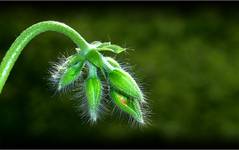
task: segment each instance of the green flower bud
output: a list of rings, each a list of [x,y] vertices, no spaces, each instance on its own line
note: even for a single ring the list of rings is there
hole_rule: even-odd
[[[118,68],[113,69],[109,74],[109,78],[111,86],[116,89],[122,92],[128,96],[130,96],[140,101],[140,102],[144,102],[143,94],[135,81],[130,75],[130,74],[125,71],[124,70],[119,68]]]
[[[140,105],[138,101],[134,99],[129,99],[126,97],[113,90],[111,90],[110,93],[110,95],[113,100],[118,107],[123,111],[127,113],[131,116],[136,120],[141,123],[144,124],[143,115],[141,110]]]
[[[89,109],[89,113],[92,120],[95,121],[97,120],[97,114],[99,109],[100,103],[102,92],[102,87],[100,79],[97,77],[96,70],[91,70],[89,73],[89,75],[85,82],[85,89],[88,105]],[[91,66],[89,69],[96,69],[94,66]],[[94,72],[93,74],[91,73]]]
[[[109,64],[113,66],[113,67],[120,68],[120,64],[114,59],[110,57],[105,57],[106,59],[109,63]]]
[[[60,90],[73,83],[78,79],[81,73],[82,67],[83,69],[84,60],[82,56],[78,55],[72,55],[74,56],[70,56],[65,63],[61,66],[60,67],[59,71],[61,72],[60,74],[58,86],[58,90]]]
[[[58,88],[58,90],[60,90],[65,87],[71,84],[75,81],[77,80],[80,75],[83,64],[81,61],[80,63],[78,63],[72,66],[67,68],[62,75],[59,81]]]

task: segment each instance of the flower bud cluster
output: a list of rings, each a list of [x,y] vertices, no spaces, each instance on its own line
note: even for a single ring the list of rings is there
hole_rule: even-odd
[[[142,105],[146,103],[144,97],[143,93],[134,79],[129,73],[124,70],[116,60],[110,57],[104,57],[101,53],[101,51],[110,51],[114,53],[118,54],[126,50],[117,45],[112,44],[109,42],[102,43],[97,41],[92,43],[90,49],[84,50],[77,49],[77,53],[67,58],[65,58],[63,62],[57,65],[55,65],[54,70],[51,74],[51,79],[56,85],[58,91],[71,87],[77,82],[82,75],[83,70],[88,70],[86,79],[84,79],[84,90],[85,96],[87,100],[88,112],[91,120],[95,122],[99,118],[98,114],[103,92],[103,88],[99,73],[102,73],[106,79],[109,92],[108,94],[116,106],[121,110],[126,113],[131,117],[135,119],[138,123],[144,124],[144,113],[142,109]]]

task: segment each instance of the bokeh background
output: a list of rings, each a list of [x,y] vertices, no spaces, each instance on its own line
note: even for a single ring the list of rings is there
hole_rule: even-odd
[[[127,62],[133,66],[132,70],[143,84],[152,113],[150,118],[151,125],[141,128],[131,127],[126,118],[120,118],[118,114],[107,114],[95,125],[90,125],[85,119],[81,119],[79,112],[74,108],[75,102],[70,99],[71,95],[54,95],[47,81],[49,64],[50,61],[56,61],[60,53],[73,53],[75,46],[69,39],[59,33],[49,32],[44,33],[33,40],[25,49],[15,65],[0,97],[0,148],[7,148],[142,148],[205,148],[239,147],[239,135],[239,18],[238,3],[206,2],[169,2],[147,3],[140,2],[134,3],[122,2],[10,2],[1,2],[0,7],[0,59],[2,59],[7,50],[15,39],[24,29],[37,22],[47,20],[54,20],[64,22],[78,31],[89,42],[97,40],[108,41],[130,48],[128,52],[115,57],[121,62]],[[104,54],[112,56],[109,52]]]

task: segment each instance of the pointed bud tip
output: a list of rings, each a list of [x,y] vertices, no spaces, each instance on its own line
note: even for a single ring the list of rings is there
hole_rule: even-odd
[[[137,120],[140,124],[144,125],[145,124],[145,120],[144,122],[143,118],[141,118]]]
[[[62,86],[60,84],[57,89],[59,92],[62,88]]]
[[[96,122],[97,120],[97,113],[94,111],[90,111],[90,117],[93,122]]]

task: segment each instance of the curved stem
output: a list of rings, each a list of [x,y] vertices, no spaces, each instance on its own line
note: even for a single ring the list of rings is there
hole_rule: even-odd
[[[13,43],[7,52],[1,63],[0,68],[0,95],[2,90],[2,89],[9,75],[11,70],[22,51],[25,46],[36,36],[43,32],[49,31],[53,31],[57,32],[62,33],[67,36],[82,50],[87,50],[90,48],[90,44],[88,44],[80,34],[70,27],[62,23],[53,21],[45,21],[33,25],[23,31]]]

